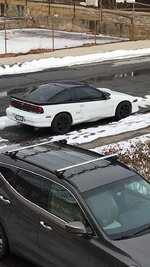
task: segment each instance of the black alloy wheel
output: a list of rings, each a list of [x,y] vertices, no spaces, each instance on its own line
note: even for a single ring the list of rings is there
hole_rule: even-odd
[[[116,114],[115,116],[117,120],[119,120],[127,117],[131,114],[131,110],[132,110],[130,102],[125,101],[121,103],[120,103],[117,108],[116,110]]]
[[[64,134],[68,132],[70,128],[72,123],[72,119],[70,115],[71,114],[65,113],[61,113],[57,115],[56,116],[52,122],[51,128],[54,133],[59,134]]]

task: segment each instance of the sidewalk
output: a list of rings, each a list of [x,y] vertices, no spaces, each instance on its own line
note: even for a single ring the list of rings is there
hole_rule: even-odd
[[[8,65],[12,65],[16,63],[22,63],[31,61],[36,60],[50,58],[61,58],[69,56],[78,56],[102,53],[119,50],[135,50],[147,48],[150,48],[150,40],[140,40],[138,41],[131,41],[114,43],[104,44],[86,47],[71,48],[59,50],[54,51],[46,53],[34,54],[23,55],[12,57],[6,57],[0,58],[0,66]]]

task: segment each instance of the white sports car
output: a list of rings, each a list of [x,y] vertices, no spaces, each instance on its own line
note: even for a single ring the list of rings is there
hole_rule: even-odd
[[[138,102],[137,98],[127,94],[117,92],[104,88],[95,88],[87,84],[74,81],[58,81],[34,87],[29,91],[25,93],[20,93],[12,96],[11,99],[10,106],[6,110],[7,116],[11,119],[23,124],[29,125],[35,127],[50,127],[54,133],[63,134],[69,131],[71,125],[87,122],[96,121],[105,118],[115,116],[118,120],[126,117],[138,111]]]

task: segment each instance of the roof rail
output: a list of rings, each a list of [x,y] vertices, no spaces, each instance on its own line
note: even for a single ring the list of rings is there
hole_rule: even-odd
[[[11,153],[15,155],[19,152],[17,151],[25,150],[23,149],[30,148],[40,146],[45,144],[59,142],[65,144],[67,144],[67,140],[66,139],[62,139],[54,142],[50,141],[47,141],[36,144],[30,145],[18,148],[6,151],[7,154],[11,154]]]
[[[57,170],[58,173],[62,173],[66,171],[67,170],[80,166],[85,165],[89,163],[92,163],[100,160],[111,159],[115,159],[116,161],[117,157],[117,154],[113,154],[111,155],[103,156],[99,158],[94,159],[87,161],[77,164],[62,168]]]

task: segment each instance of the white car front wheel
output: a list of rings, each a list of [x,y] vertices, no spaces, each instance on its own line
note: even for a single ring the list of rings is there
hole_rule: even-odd
[[[118,106],[116,110],[116,112],[115,116],[117,120],[119,120],[127,117],[131,114],[132,110],[132,107],[130,102],[126,101],[122,102],[118,105]]]

